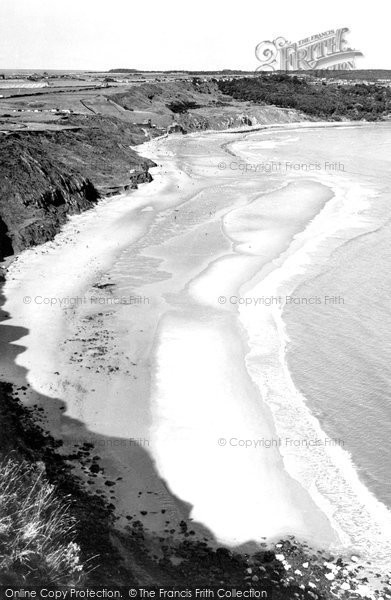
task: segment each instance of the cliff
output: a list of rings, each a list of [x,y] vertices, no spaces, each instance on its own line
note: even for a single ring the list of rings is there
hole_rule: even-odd
[[[146,140],[145,135],[140,127],[126,125],[113,117],[89,116],[71,116],[67,122],[75,128],[56,131],[31,131],[12,133],[2,137],[0,147],[1,172],[0,189],[0,259],[34,245],[42,243],[53,238],[69,215],[79,213],[92,207],[100,197],[122,191],[151,179],[148,169],[155,163],[147,159],[143,159],[129,147]]]
[[[141,114],[150,117],[152,121],[162,126],[169,127],[175,132],[179,128],[185,132],[190,132],[196,130],[219,130],[247,126],[253,126],[265,124],[288,123],[309,120],[308,116],[293,109],[289,109],[264,104],[256,104],[241,99],[237,100],[221,91],[217,82],[212,81],[204,82],[170,82],[162,84],[145,84],[131,88],[123,92],[110,95],[111,102],[132,113],[136,117]]]

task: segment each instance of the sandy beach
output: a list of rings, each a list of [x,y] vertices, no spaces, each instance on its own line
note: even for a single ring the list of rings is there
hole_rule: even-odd
[[[318,423],[295,393],[284,359],[284,334],[280,302],[270,306],[264,299],[287,294],[286,280],[301,271],[327,237],[347,227],[360,230],[368,196],[359,183],[352,191],[351,181],[339,172],[264,172],[239,166],[277,161],[281,147],[293,147],[302,130],[295,125],[282,132],[278,140],[270,132],[214,133],[173,137],[146,143],[139,150],[159,165],[151,171],[155,181],[129,194],[101,201],[93,210],[71,219],[54,241],[22,253],[10,267],[5,287],[7,326],[25,328],[25,334],[12,343],[19,347],[16,361],[31,385],[24,402],[44,407],[46,425],[54,436],[64,440],[63,453],[71,453],[84,444],[93,444],[95,470],[89,465],[74,466],[91,487],[107,495],[114,505],[120,527],[139,519],[149,531],[174,536],[182,519],[192,520],[194,533],[232,546],[277,539],[291,534],[316,546],[362,550],[369,546],[364,527],[360,526],[362,536],[351,537],[346,518],[357,518],[346,504],[346,514],[338,515],[330,489],[336,480],[347,486],[341,474],[354,472],[342,448],[308,447],[298,450],[294,440],[316,439],[323,434]],[[378,514],[377,524],[389,522],[389,513],[356,482],[349,492],[352,507],[361,495],[366,512],[358,511],[367,520]],[[321,486],[313,473],[327,458],[329,465]],[[385,542],[380,531],[375,545]],[[264,298],[257,304],[244,298]],[[348,465],[332,471],[336,463]],[[304,129],[316,132],[315,124]],[[4,366],[2,378],[10,374]]]

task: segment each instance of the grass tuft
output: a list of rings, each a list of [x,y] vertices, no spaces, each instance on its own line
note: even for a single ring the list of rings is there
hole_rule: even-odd
[[[31,465],[26,462],[19,462],[10,457],[0,462],[0,583],[7,584],[23,581],[29,584],[36,583],[74,585],[81,582],[83,574],[83,566],[80,562],[80,549],[74,540],[74,529],[75,521],[69,512],[69,506],[66,499],[57,498],[54,486],[46,480],[44,468],[42,463]]]

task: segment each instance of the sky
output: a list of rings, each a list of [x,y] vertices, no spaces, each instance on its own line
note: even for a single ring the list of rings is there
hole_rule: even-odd
[[[371,0],[370,4],[351,0],[329,0],[323,3],[315,0],[244,0],[233,2],[226,0],[199,0],[189,3],[178,0],[0,0],[0,69],[58,69],[105,70],[113,68],[212,70],[224,68],[254,70],[258,65],[254,52],[255,46],[260,42],[282,36],[294,42],[317,33],[346,26],[351,30],[346,37],[351,47],[362,52],[365,57],[355,60],[358,68],[391,68],[391,58],[388,41],[391,6],[390,0]]]

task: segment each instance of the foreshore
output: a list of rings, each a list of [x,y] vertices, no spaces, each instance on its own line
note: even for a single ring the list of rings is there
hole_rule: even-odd
[[[223,215],[225,222],[234,207],[246,206],[248,199],[244,193],[237,203],[237,185],[225,181],[226,195],[222,202],[210,187],[206,193],[202,176],[210,177],[204,149],[200,155],[196,144],[196,176],[167,153],[163,145],[163,153],[156,157],[163,164],[154,182],[133,194],[131,207],[125,197],[103,202],[93,211],[71,220],[54,242],[26,252],[11,266],[5,292],[9,299],[5,306],[12,316],[10,323],[29,323],[29,335],[21,340],[27,349],[17,359],[28,371],[28,379],[35,391],[50,397],[60,398],[66,402],[66,416],[86,423],[93,436],[104,434],[127,440],[147,440],[143,449],[131,445],[101,448],[99,452],[101,468],[115,481],[115,492],[109,495],[123,524],[141,514],[146,527],[156,532],[168,532],[167,521],[179,523],[187,514],[148,469],[143,457],[151,455],[174,493],[185,501],[194,499],[187,489],[176,489],[176,471],[183,487],[187,479],[200,489],[201,481],[190,466],[194,456],[198,459],[204,446],[211,470],[220,469],[238,459],[237,472],[245,475],[244,465],[252,465],[251,480],[275,481],[275,492],[264,498],[265,505],[260,504],[260,493],[253,490],[256,501],[253,510],[269,516],[259,523],[259,538],[280,536],[293,530],[307,539],[312,528],[318,539],[321,515],[309,526],[311,513],[317,510],[309,506],[294,482],[286,480],[276,452],[254,456],[251,461],[237,453],[224,458],[216,445],[220,430],[234,425],[245,431],[251,424],[245,420],[239,427],[242,405],[247,404],[253,422],[261,423],[270,418],[252,393],[245,372],[233,385],[237,386],[236,397],[249,385],[249,399],[243,397],[240,404],[232,397],[232,415],[226,415],[225,425],[217,423],[229,406],[226,385],[211,380],[211,371],[197,378],[206,387],[197,391],[195,383],[181,383],[179,376],[217,342],[219,350],[226,344],[222,330],[214,333],[209,324],[203,352],[191,342],[196,355],[187,357],[185,347],[180,346],[186,361],[175,378],[170,375],[165,385],[175,385],[170,398],[178,397],[170,414],[174,427],[185,428],[181,407],[190,415],[189,426],[196,436],[202,432],[203,413],[214,408],[216,426],[194,454],[196,441],[178,472],[169,457],[164,465],[161,457],[170,451],[169,438],[175,455],[179,444],[185,454],[188,447],[175,431],[167,433],[159,426],[167,421],[164,402],[149,399],[154,376],[150,379],[151,350],[161,337],[154,338],[154,330],[163,326],[162,316],[170,304],[166,294],[177,295],[183,287],[199,302],[206,275],[197,274],[213,270],[213,283],[206,283],[214,311],[218,293],[233,291],[278,250],[267,242],[261,262],[262,248],[257,248],[258,256],[240,253],[231,258],[237,266],[230,274],[226,267],[217,278],[214,267],[229,263],[229,235],[223,234],[219,243],[218,226]],[[247,531],[238,519],[238,532],[231,537],[223,532],[231,511],[228,507],[217,538],[236,544],[253,539],[253,518],[249,512]],[[106,304],[115,289],[116,294],[136,293],[151,300],[147,304],[110,306]],[[45,406],[50,429],[68,445],[67,438],[74,439],[76,434]],[[98,288],[102,303],[90,302],[79,306],[40,303],[39,298],[95,297]],[[229,381],[230,364],[244,364],[244,348],[241,356],[232,355],[224,368],[220,355],[213,371]],[[204,240],[201,246],[178,262],[179,243],[193,248],[202,226]],[[203,515],[195,498],[194,519],[213,528],[213,521]],[[308,205],[317,213],[323,200],[312,200],[312,189],[308,189]],[[281,244],[301,225],[302,211],[298,223],[281,235]],[[101,492],[105,483],[97,472],[91,479]],[[199,312],[201,307],[191,305],[186,296],[192,320]],[[276,502],[282,503],[273,522],[269,514]],[[211,502],[203,490],[207,511],[220,504]],[[158,379],[162,377],[158,358],[154,367]],[[271,423],[264,431],[265,438],[274,434]],[[324,524],[325,542],[333,539]],[[231,327],[231,317],[226,314],[224,328]],[[184,404],[182,400],[191,389],[194,395]],[[244,494],[245,480],[238,485],[239,495]],[[170,369],[170,374],[181,359],[176,356]],[[155,213],[161,211],[160,223],[155,224]],[[227,496],[229,489],[224,492],[220,482],[220,496]],[[205,399],[205,410],[200,407],[201,397]],[[292,502],[292,493],[301,497]],[[197,177],[201,185],[193,189]],[[234,331],[230,346],[238,336]],[[212,458],[217,450],[215,468]],[[274,212],[277,201],[271,200]],[[167,467],[175,471],[168,476]]]
[[[215,165],[226,156],[223,143],[230,143],[229,133],[202,135],[204,150],[193,133],[190,151],[183,138],[151,142],[139,149],[160,165],[152,170],[154,181],[129,195],[102,201],[91,211],[71,219],[54,241],[24,252],[9,268],[5,290],[9,329],[24,328],[12,345],[16,365],[13,376],[21,369],[29,384],[23,403],[45,409],[44,426],[64,443],[63,454],[70,454],[84,444],[93,444],[96,458],[76,466],[75,471],[112,505],[119,529],[139,520],[149,535],[180,537],[182,520],[191,539],[206,540],[213,546],[223,543],[234,547],[247,542],[270,543],[293,534],[304,541],[330,549],[339,545],[338,535],[306,490],[287,474],[277,449],[261,453],[256,447],[241,456],[237,448],[219,446],[219,439],[272,439],[277,436],[270,408],[262,401],[246,369],[248,337],[238,325],[236,307],[219,306],[217,298],[237,294],[254,277],[273,269],[273,262],[288,250],[292,241],[333,197],[324,184],[291,182],[289,187],[276,182],[272,192],[268,182],[251,180],[235,182],[233,173],[219,173]],[[114,298],[142,298],[142,302],[110,302]],[[217,134],[220,154],[209,158],[216,146]],[[68,300],[81,297],[87,300],[80,304]]]

